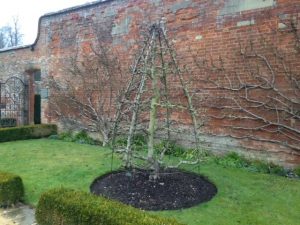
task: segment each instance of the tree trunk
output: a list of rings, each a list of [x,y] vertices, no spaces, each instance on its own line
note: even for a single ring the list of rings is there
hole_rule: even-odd
[[[157,114],[158,104],[160,99],[160,95],[159,78],[156,69],[155,64],[156,48],[154,48],[154,51],[152,61],[151,73],[152,83],[152,87],[153,95],[151,100],[150,117],[148,132],[149,132],[148,138],[148,155],[147,155],[149,163],[153,166],[154,174],[153,178],[155,179],[158,178],[159,174],[159,165],[155,157],[154,148],[154,137],[157,126]]]

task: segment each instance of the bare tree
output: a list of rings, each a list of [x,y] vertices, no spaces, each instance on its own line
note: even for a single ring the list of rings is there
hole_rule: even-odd
[[[0,49],[5,48],[6,46],[7,41],[6,38],[6,31],[4,27],[1,27],[0,30]]]
[[[217,60],[213,60],[205,56],[199,56],[195,57],[195,61],[201,74],[206,74],[200,82],[205,83],[206,89],[210,96],[210,100],[205,103],[207,107],[211,109],[210,117],[214,120],[218,120],[224,130],[222,134],[210,133],[214,135],[225,136],[229,136],[240,139],[246,139],[279,144],[290,148],[299,151],[300,135],[300,71],[295,67],[295,63],[299,63],[300,54],[299,47],[300,40],[299,25],[296,24],[297,21],[284,22],[286,27],[282,30],[273,30],[273,32],[268,38],[264,35],[246,40],[240,40],[240,46],[235,55],[233,60],[236,64],[234,69],[227,65],[233,65],[226,62],[231,59],[221,57]],[[281,40],[289,41],[290,44],[287,50],[279,45]]]
[[[12,23],[3,27],[0,28],[0,50],[1,48],[12,47],[17,46],[22,44],[23,39],[23,35],[21,32],[19,21],[18,17],[13,17],[12,19]]]
[[[8,28],[8,47],[11,47],[21,45],[22,43],[23,34],[21,34],[20,29],[19,18],[17,17],[13,17],[12,22],[12,23]]]

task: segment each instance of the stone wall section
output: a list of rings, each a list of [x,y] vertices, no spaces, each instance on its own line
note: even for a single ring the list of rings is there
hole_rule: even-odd
[[[220,56],[227,58],[227,67],[235,67],[237,62],[230,61],[238,48],[240,40],[247,40],[251,38],[258,39],[262,34],[271,39],[273,30],[285,29],[285,25],[281,20],[300,19],[300,0],[106,0],[45,15],[41,17],[37,40],[33,45],[7,50],[0,50],[0,81],[16,74],[34,85],[32,74],[37,70],[41,70],[42,82],[50,76],[63,78],[64,74],[65,60],[70,56],[74,55],[74,51],[90,51],[89,45],[96,40],[95,28],[102,31],[101,37],[112,49],[117,50],[125,68],[133,61],[137,46],[136,40],[140,40],[140,28],[163,20],[166,24],[169,36],[184,64],[192,65],[192,53],[203,55],[208,55],[216,59]],[[300,163],[300,153],[281,145],[244,139],[236,139],[229,136],[227,131],[220,126],[224,121],[211,121],[202,137],[206,147],[221,153],[230,150],[236,150],[252,156],[259,157],[278,162],[287,166],[293,166]],[[42,100],[42,123],[54,122],[49,113],[48,98],[51,98],[51,90],[47,91],[47,86],[43,85],[41,92],[45,93]],[[282,41],[279,46],[286,51],[292,51],[292,47],[288,41]],[[196,79],[201,78],[202,74],[195,74],[195,88],[206,88]],[[300,60],[295,58],[293,68],[300,70]],[[211,94],[223,94],[221,93],[207,92]],[[185,119],[183,114],[180,119]],[[182,139],[188,140],[188,136]]]

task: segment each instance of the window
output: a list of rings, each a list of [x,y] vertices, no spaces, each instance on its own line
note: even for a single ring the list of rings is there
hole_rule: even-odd
[[[38,70],[34,72],[34,81],[36,82],[37,81],[41,81],[41,70]]]

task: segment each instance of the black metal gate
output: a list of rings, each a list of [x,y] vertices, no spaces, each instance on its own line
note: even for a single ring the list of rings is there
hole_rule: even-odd
[[[16,77],[12,77],[8,79],[3,83],[0,83],[0,127],[10,127],[24,125],[28,124],[28,85],[23,82],[20,78]]]

